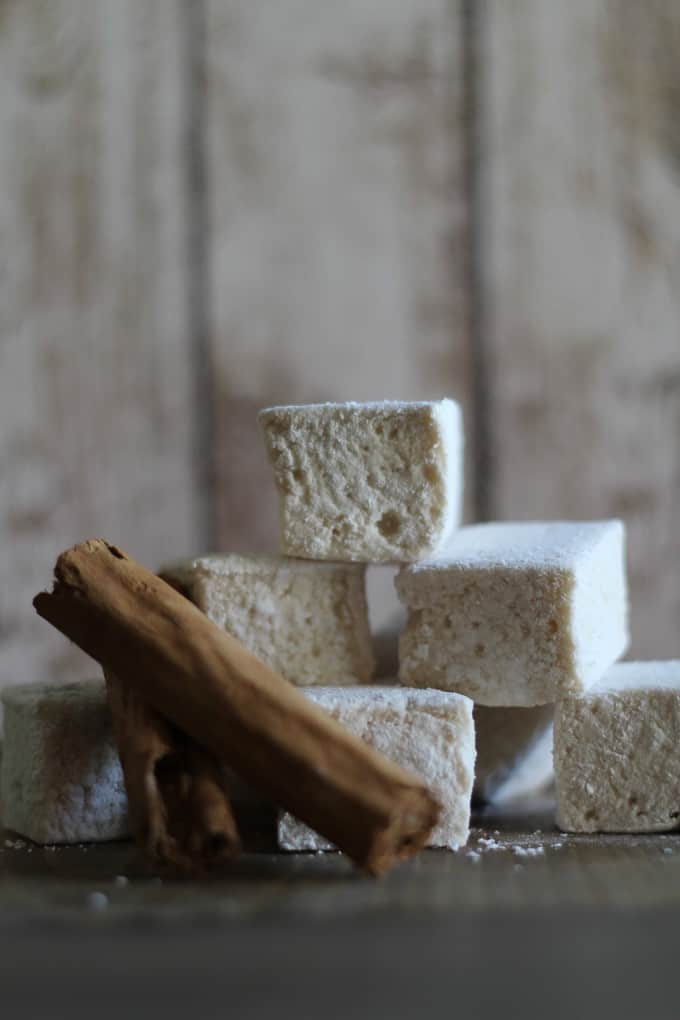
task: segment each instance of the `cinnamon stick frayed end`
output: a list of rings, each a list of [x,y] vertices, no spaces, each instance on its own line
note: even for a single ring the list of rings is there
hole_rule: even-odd
[[[218,764],[185,736],[178,733],[156,712],[141,700],[130,686],[108,671],[106,677],[107,691],[126,788],[131,826],[135,840],[156,870],[179,877],[201,877],[241,852],[241,844]]]
[[[398,862],[409,859],[426,846],[431,832],[438,820],[440,812],[439,804],[433,799],[423,802],[422,796],[404,797],[391,823],[374,835],[365,857],[363,867],[370,874],[378,878]]]
[[[123,678],[142,702],[191,738],[201,751],[228,765],[262,795],[313,828],[371,874],[377,875],[425,846],[439,815],[439,804],[421,781],[351,734],[280,675],[260,661],[173,588],[113,546],[101,540],[90,540],[63,553],[56,563],[54,592],[39,594],[33,602],[37,612],[99,662],[107,673]],[[127,767],[143,778],[151,774],[163,806],[159,814],[151,811],[157,802],[155,793],[145,807],[150,819],[161,817],[183,786],[182,769],[166,783],[160,768],[160,785],[155,759],[141,759]],[[213,785],[197,798],[203,818],[210,816]],[[154,823],[147,838],[154,840],[163,829]],[[187,842],[171,832],[179,846]],[[136,779],[134,788],[145,789]]]

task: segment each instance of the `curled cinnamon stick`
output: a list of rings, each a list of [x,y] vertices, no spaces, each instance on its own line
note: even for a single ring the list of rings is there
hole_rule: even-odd
[[[399,859],[410,857],[425,845],[439,814],[438,804],[423,783],[350,734],[279,675],[249,653],[240,643],[216,626],[181,594],[120,551],[102,540],[90,540],[62,554],[56,563],[54,591],[38,595],[33,602],[37,611],[113,674],[129,679],[139,697],[235,771],[262,794],[295,815],[341,849],[369,873],[381,874]]]
[[[220,769],[216,761],[187,737],[179,732],[138,696],[133,687],[108,671],[106,681],[114,732],[120,755],[126,788],[131,826],[136,841],[156,868],[177,875],[201,875],[240,852],[240,840]]]

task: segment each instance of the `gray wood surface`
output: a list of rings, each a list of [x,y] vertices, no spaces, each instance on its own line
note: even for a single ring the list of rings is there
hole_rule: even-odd
[[[462,1016],[496,1016],[501,1012],[527,1016],[675,1017],[676,915],[680,901],[680,835],[576,837],[555,832],[550,812],[479,818],[467,848],[457,852],[427,851],[378,882],[361,877],[339,854],[279,855],[266,850],[266,836],[258,833],[259,852],[251,852],[207,884],[161,883],[145,874],[129,844],[63,848],[0,848],[0,998],[38,1016],[84,1015],[116,1016],[133,1002],[159,1016],[185,1015],[189,1007],[203,1017],[231,1015],[240,1017],[322,1015],[330,1017],[439,1016],[454,1009]],[[109,898],[105,909],[93,910],[89,896],[101,891]],[[128,876],[127,886],[115,885],[116,874]]]
[[[562,834],[555,827],[552,809],[536,812],[531,807],[526,814],[491,814],[475,817],[468,845],[457,852],[429,850],[377,881],[364,877],[339,853],[275,853],[275,834],[263,828],[246,837],[250,851],[225,869],[221,875],[205,882],[176,882],[150,877],[130,842],[44,848],[8,833],[0,834],[0,913],[7,922],[49,919],[67,924],[100,924],[153,918],[157,920],[259,920],[267,924],[274,918],[356,918],[375,913],[436,915],[460,910],[487,911],[503,908],[563,910],[572,907],[600,906],[621,909],[680,907],[680,833],[582,836]],[[99,912],[91,907],[87,897],[98,890],[109,898],[106,910]],[[128,876],[129,883],[120,889],[114,882],[118,875]]]
[[[6,0],[0,8],[0,503],[0,684],[92,673],[92,665],[33,614],[31,596],[49,584],[54,558],[61,549],[92,534],[107,535],[150,564],[179,552],[190,553],[199,542],[197,497],[193,471],[193,384],[185,267],[187,211],[182,154],[185,125],[183,21],[180,2],[125,0],[90,4],[89,0]]]
[[[14,932],[9,952],[0,959],[3,1009],[9,1014],[43,1020],[137,1017],[264,1020],[322,1016],[331,1020],[372,1020],[392,1017],[407,1020],[453,1016],[489,1020],[505,1014],[530,1020],[588,1018],[675,1020],[677,1016],[677,924],[670,911],[619,912],[596,909],[561,914],[539,909],[523,913],[504,910],[482,914],[463,911],[438,918],[410,918],[400,926],[390,919],[328,920],[307,924],[276,921],[265,931],[255,925],[194,925],[190,931],[154,926],[132,933],[102,926],[85,938],[57,927],[31,937]]]
[[[256,423],[257,409],[275,402],[457,396],[471,413],[471,371],[465,283],[466,221],[463,112],[463,36],[460,4],[444,0],[353,0],[320,8],[313,0],[262,0],[254,4],[208,0],[206,8],[206,110],[210,327],[215,373],[218,540],[224,545],[269,548],[276,543],[275,498]],[[471,438],[467,490],[473,491],[473,462]]]
[[[680,131],[676,105],[680,90],[680,7],[671,0],[575,0],[571,3],[489,0],[482,23],[480,195],[482,295],[493,449],[492,513],[507,518],[623,516],[629,527],[634,653],[650,658],[677,655],[680,585],[672,566],[680,551],[676,509],[679,495],[680,263]]]

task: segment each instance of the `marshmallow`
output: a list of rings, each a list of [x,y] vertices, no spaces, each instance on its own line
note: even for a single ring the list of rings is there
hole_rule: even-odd
[[[462,495],[463,433],[459,406],[449,399],[436,402],[401,402],[326,404],[275,407],[262,410],[259,420],[278,490],[280,510],[281,550],[288,555],[313,559],[376,562],[408,562],[441,550],[459,522]]]
[[[651,832],[673,830],[680,826],[680,661],[662,662],[630,662],[616,665],[584,694],[566,698],[556,706],[554,751],[558,825],[562,830],[574,832]]]
[[[398,687],[328,688],[306,688],[305,694],[352,733],[361,738],[394,762],[420,776],[439,801],[442,809],[439,821],[431,836],[429,845],[455,849],[467,842],[475,756],[472,702],[463,696],[436,691],[408,690]],[[328,842],[287,812],[280,817],[278,835],[280,848],[291,851],[333,849]]]
[[[128,836],[127,802],[121,767],[113,737],[103,681],[94,680],[80,683],[19,685],[2,690],[5,729],[1,782],[4,826],[38,843],[46,844],[112,840]]]
[[[202,557],[164,568],[161,575],[178,587],[216,624],[233,635],[255,655],[296,685],[329,684],[338,685],[367,682],[373,676],[374,662],[365,589],[365,567],[360,564],[322,563],[288,559],[278,556],[223,555]]]
[[[627,592],[624,562],[624,527],[618,520],[589,523],[490,524],[464,528],[456,535],[443,556],[403,567],[396,578],[398,594],[409,610],[409,621],[400,641],[400,681],[408,686],[437,687],[465,694],[480,704],[492,706],[532,706],[551,703],[562,697],[587,690],[625,651],[629,641]]]

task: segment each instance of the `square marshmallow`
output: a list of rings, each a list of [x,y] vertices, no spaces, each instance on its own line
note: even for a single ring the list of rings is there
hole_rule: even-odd
[[[455,848],[467,842],[475,756],[472,702],[463,696],[435,691],[409,690],[398,687],[329,688],[306,689],[305,694],[352,733],[361,738],[394,762],[420,776],[440,802],[442,810],[439,822],[428,845]],[[328,842],[290,814],[285,813],[280,817],[278,835],[280,848],[290,851],[333,849]]]
[[[577,832],[647,832],[680,829],[680,661],[661,662],[623,663],[615,666],[583,695],[566,698],[556,706],[554,751],[557,800],[557,821],[561,830]]]
[[[183,591],[215,623],[238,639],[255,655],[297,685],[365,683],[372,678],[374,663],[365,589],[365,567],[360,564],[324,563],[288,559],[280,556],[223,555],[206,556],[165,568],[161,575]]]
[[[327,404],[274,407],[261,411],[259,420],[278,489],[282,551],[288,555],[314,559],[375,562],[408,562],[440,550],[459,523],[462,496],[463,434],[459,406],[449,399],[435,402],[400,402]]]
[[[553,725],[554,705],[545,705],[523,708],[513,707],[507,708],[476,705],[474,709],[475,734],[477,754],[473,795],[476,799],[487,804],[502,805],[546,792],[553,779]]]
[[[628,644],[628,612],[624,557],[624,526],[616,520],[590,523],[487,524],[461,529],[443,556],[402,568],[396,580],[398,593],[409,610],[409,621],[400,641],[400,681],[409,686],[430,686],[464,693],[480,704],[494,706],[532,706],[554,702],[557,698],[585,690],[625,652]]]
[[[103,679],[80,682],[23,685],[3,689],[0,699],[5,709],[5,736],[0,785],[1,824],[37,843],[74,843],[128,838],[130,834],[127,799],[121,766],[113,734],[109,705]],[[230,770],[225,770],[226,787],[233,805],[274,809]]]
[[[127,801],[121,767],[112,732],[111,722],[103,680],[79,683],[21,685],[3,690],[4,722],[4,744],[1,781],[4,826],[38,843],[68,843],[119,839],[128,835]]]

